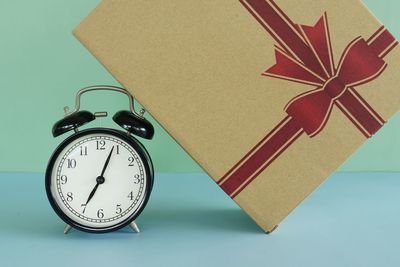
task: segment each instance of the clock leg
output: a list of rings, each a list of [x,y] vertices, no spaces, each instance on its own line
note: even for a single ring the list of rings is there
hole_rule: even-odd
[[[140,230],[138,226],[135,222],[136,221],[132,221],[129,225],[134,232],[136,233],[140,233]]]
[[[70,225],[66,224],[64,228],[64,234],[68,234],[68,233],[72,228]]]

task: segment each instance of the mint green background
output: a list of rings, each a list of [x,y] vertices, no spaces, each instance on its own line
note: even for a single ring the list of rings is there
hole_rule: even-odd
[[[35,1],[11,0],[0,0],[0,119],[1,123],[0,134],[0,171],[26,171],[43,172],[50,154],[63,137],[55,139],[51,136],[51,126],[64,115],[62,109],[65,105],[73,106],[76,90],[84,86],[98,84],[118,84],[72,35],[71,30],[101,1],[97,0],[39,0]],[[342,166],[341,171],[400,171],[400,166],[398,158],[400,154],[400,116],[396,115],[381,132],[371,139],[349,160]],[[144,141],[154,161],[157,172],[196,172],[201,170],[193,160],[156,124],[156,135],[153,141]],[[398,15],[400,2],[395,0],[366,0],[364,1],[382,22],[399,38],[400,34]],[[115,111],[126,107],[127,101],[123,96],[107,93],[99,93],[83,99],[83,107],[93,111],[108,110],[112,115]],[[96,122],[90,126],[113,126],[111,120],[107,118]]]

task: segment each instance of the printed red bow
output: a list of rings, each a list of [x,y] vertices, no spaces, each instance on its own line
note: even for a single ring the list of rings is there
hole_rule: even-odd
[[[227,194],[234,198],[263,171],[305,131],[311,138],[321,131],[327,122],[334,105],[338,107],[366,137],[370,137],[381,128],[385,121],[374,110],[358,93],[353,87],[367,83],[376,78],[382,73],[386,66],[383,58],[398,44],[394,37],[382,26],[367,40],[357,37],[345,48],[337,67],[335,69],[326,12],[314,27],[295,24],[290,19],[277,5],[273,0],[239,0],[243,5],[269,34],[274,38],[278,45],[275,50],[276,64],[263,73],[263,75],[309,85],[317,86],[317,88],[294,97],[286,106],[285,110],[288,115],[257,144],[217,182]]]
[[[327,122],[334,103],[338,99],[350,88],[356,86],[366,83],[376,78],[386,68],[386,63],[376,54],[371,49],[363,38],[359,37],[352,41],[347,47],[343,53],[337,68],[338,69],[334,69],[329,36],[326,31],[327,27],[326,13],[314,27],[300,26],[303,34],[318,61],[321,65],[314,71],[288,54],[280,48],[276,48],[276,65],[267,70],[263,75],[289,80],[311,85],[317,85],[318,88],[297,96],[290,101],[284,109],[293,119],[297,121],[308,135],[313,136],[319,133]]]

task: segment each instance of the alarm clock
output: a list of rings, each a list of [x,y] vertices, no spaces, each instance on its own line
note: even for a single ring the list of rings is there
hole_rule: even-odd
[[[113,86],[90,86],[77,91],[75,108],[71,113],[68,107],[64,108],[66,116],[54,124],[52,131],[54,137],[73,131],[55,150],[49,160],[45,176],[45,186],[48,199],[55,212],[66,224],[64,230],[65,234],[72,228],[91,233],[103,233],[113,231],[129,225],[136,232],[140,231],[134,220],[140,215],[149,199],[153,184],[153,167],[151,159],[145,148],[136,137],[152,139],[154,132],[153,125],[143,117],[144,111],[136,112],[134,106],[134,97],[122,88]],[[91,112],[80,109],[80,99],[85,92],[107,90],[125,94],[129,99],[129,110],[123,110],[116,113],[113,117],[114,122],[122,129],[100,128],[90,128],[80,131],[80,127],[94,120],[98,117],[106,117],[108,112]]]

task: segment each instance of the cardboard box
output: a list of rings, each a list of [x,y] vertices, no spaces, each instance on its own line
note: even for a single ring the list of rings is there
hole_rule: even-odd
[[[400,56],[395,39],[368,11],[359,0],[316,1],[312,0],[240,0],[197,1],[191,0],[105,0],[75,29],[74,34],[87,48],[140,102],[173,137],[236,202],[266,231],[271,231],[312,191],[390,118],[400,107],[399,83]]]

